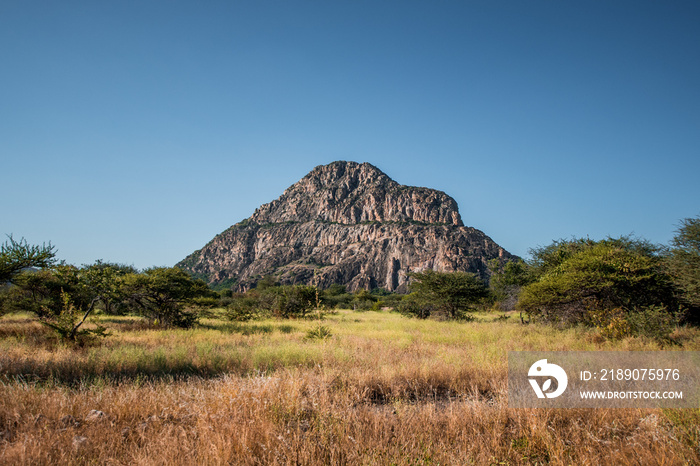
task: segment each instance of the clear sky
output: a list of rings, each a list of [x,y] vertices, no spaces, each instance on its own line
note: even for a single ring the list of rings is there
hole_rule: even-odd
[[[657,243],[668,243],[682,218],[700,215],[700,1],[381,1],[59,1],[0,1],[0,235],[10,234],[33,243],[52,242],[64,260],[78,265],[100,259],[143,267],[174,264],[230,226],[251,215],[258,205],[272,200],[317,165],[341,159],[373,163],[401,184],[431,187],[445,191],[457,200],[465,224],[480,229],[509,251],[526,257],[529,248],[574,236],[595,238],[633,234]]]

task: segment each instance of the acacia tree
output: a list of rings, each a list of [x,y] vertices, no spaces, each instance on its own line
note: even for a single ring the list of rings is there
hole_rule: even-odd
[[[143,316],[160,325],[186,328],[192,326],[198,319],[197,313],[192,309],[197,298],[208,296],[213,294],[204,281],[190,277],[185,271],[176,267],[152,267],[138,274],[133,273],[126,275],[123,279],[123,284],[127,299]],[[191,308],[187,308],[188,304]]]
[[[295,317],[305,317],[315,306],[317,295],[317,288],[307,285],[292,285],[281,287],[274,308],[274,312],[277,316],[286,318]]]
[[[669,275],[663,270],[660,249],[646,241],[623,236],[599,241],[585,240],[556,241],[551,245],[532,252],[536,280],[523,288],[516,307],[532,315],[542,316],[545,320],[569,322],[588,322],[591,313],[618,310],[624,313],[636,312],[652,306],[663,306],[670,311],[677,309],[674,288]]]
[[[43,270],[22,272],[14,278],[14,286],[8,290],[5,306],[6,310],[25,311],[34,313],[41,323],[53,329],[62,339],[75,342],[82,342],[91,336],[104,335],[104,328],[98,326],[89,330],[81,328],[93,311],[96,305],[102,298],[100,289],[96,288],[86,279],[85,270],[71,265],[61,264]]]
[[[683,219],[680,226],[676,232],[676,236],[672,240],[667,262],[669,272],[682,292],[682,298],[694,308],[700,308],[700,217]]]
[[[0,246],[0,284],[12,282],[19,273],[28,268],[47,268],[56,263],[55,254],[55,248],[51,244],[33,245],[29,245],[24,238],[16,242],[10,234],[7,241]]]
[[[88,287],[93,290],[100,296],[101,307],[106,314],[111,314],[115,315],[124,314],[127,310],[127,298],[123,284],[123,280],[126,275],[139,273],[133,266],[107,262],[98,259],[94,264],[88,265],[83,265],[82,269],[83,275],[83,279]]]
[[[55,263],[55,252],[54,248],[51,244],[33,245],[29,245],[24,238],[17,241],[9,234],[8,240],[0,246],[0,315],[15,309],[16,307],[17,290],[12,286],[25,271],[30,268],[37,268],[41,269],[49,267]]]
[[[432,314],[439,314],[452,319],[465,317],[465,313],[473,309],[473,305],[489,295],[489,291],[485,283],[474,274],[462,272],[437,272],[433,270],[427,270],[423,272],[410,274],[413,280],[409,286],[411,292],[410,301],[415,305],[405,308],[410,312],[415,312],[417,316],[425,318]]]
[[[522,288],[533,281],[533,273],[530,267],[521,259],[514,261],[502,262],[497,259],[492,259],[488,264],[491,275],[489,282],[489,287],[497,306],[502,312],[512,311],[515,307],[519,295]]]

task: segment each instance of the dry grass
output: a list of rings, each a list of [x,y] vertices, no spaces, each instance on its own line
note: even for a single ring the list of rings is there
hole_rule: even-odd
[[[237,324],[211,320],[198,330],[166,331],[145,328],[130,318],[103,319],[114,335],[99,346],[76,349],[61,346],[32,322],[14,316],[0,320],[0,461],[4,464],[553,464],[698,464],[698,411],[622,410],[541,410],[508,409],[506,400],[507,350],[532,349],[545,350],[658,349],[654,342],[631,338],[614,344],[600,341],[591,333],[576,329],[564,331],[506,322],[457,323],[409,320],[394,314],[341,312],[323,322],[334,334],[330,339],[310,340],[304,337],[314,322],[274,320]],[[700,338],[695,330],[684,330],[683,349],[697,349]]]

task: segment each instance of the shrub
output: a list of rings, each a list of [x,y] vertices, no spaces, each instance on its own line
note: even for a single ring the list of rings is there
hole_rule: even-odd
[[[514,311],[522,287],[525,286],[533,281],[533,274],[531,268],[523,260],[511,261],[503,263],[497,259],[493,259],[488,263],[491,274],[489,282],[489,286],[496,309],[502,312]]]
[[[231,302],[226,306],[225,316],[232,321],[246,321],[254,319],[260,315],[259,302],[255,294],[240,294],[231,297]]]
[[[631,333],[630,325],[626,317],[626,311],[620,308],[612,309],[600,309],[590,310],[587,316],[592,326],[596,328],[604,338],[614,340],[620,339],[629,336]]]
[[[351,303],[354,310],[361,311],[365,311],[372,310],[378,298],[371,294],[368,290],[361,289],[355,292]]]
[[[678,314],[671,312],[663,305],[657,306],[650,306],[628,313],[627,318],[631,334],[645,336],[660,341],[670,341],[670,334],[674,332],[678,326],[680,319]]]
[[[683,219],[681,225],[676,232],[676,236],[672,239],[672,246],[666,259],[667,269],[681,292],[681,298],[697,312],[700,307],[700,217]],[[690,316],[693,321],[700,320],[697,316]]]
[[[597,328],[601,335],[607,339],[614,340],[620,339],[630,336],[642,336],[662,342],[667,342],[671,340],[670,336],[676,329],[679,323],[679,316],[671,312],[664,306],[649,306],[631,311],[622,308],[590,310],[587,316],[591,324]]]
[[[398,312],[408,317],[415,317],[420,319],[424,319],[430,316],[432,309],[424,303],[421,302],[415,293],[411,293],[403,298],[395,309]]]
[[[42,319],[41,323],[52,329],[61,340],[70,342],[81,346],[93,341],[97,338],[107,336],[105,327],[99,325],[91,329],[81,328],[94,308],[96,301],[95,299],[86,310],[78,310],[72,303],[68,294],[62,291],[61,296],[63,303],[62,309],[57,313],[49,318]]]
[[[450,319],[463,319],[466,312],[472,311],[475,304],[489,296],[489,291],[485,284],[480,278],[473,274],[462,272],[453,272],[443,273],[430,270],[410,275],[413,279],[409,287],[413,296],[413,304],[421,308],[418,313],[423,316],[434,314]]]
[[[650,306],[663,305],[670,309],[677,309],[674,287],[669,276],[663,271],[658,249],[647,242],[624,237],[599,241],[584,240],[573,240],[569,243],[557,242],[534,253],[533,270],[538,274],[536,280],[522,289],[517,305],[520,310],[542,318],[547,321],[568,323],[591,322],[586,313],[593,309],[612,313],[617,308],[626,310],[641,309]]]
[[[332,332],[328,327],[324,326],[319,323],[318,325],[307,331],[305,338],[310,340],[315,339],[326,339],[332,337]]]
[[[293,317],[305,317],[309,311],[316,307],[317,290],[314,286],[300,285],[295,285],[291,286],[284,286],[278,295],[275,305],[274,311],[277,316],[286,318]]]
[[[203,280],[193,279],[185,272],[179,268],[153,267],[139,274],[130,274],[124,277],[124,288],[129,300],[141,314],[155,324],[170,327],[188,328],[195,324],[199,318],[195,302],[197,298],[208,296],[212,293]]]
[[[347,309],[352,308],[353,295],[347,292],[347,288],[345,285],[333,284],[331,286],[321,292],[320,297],[322,302],[327,308],[336,309]]]

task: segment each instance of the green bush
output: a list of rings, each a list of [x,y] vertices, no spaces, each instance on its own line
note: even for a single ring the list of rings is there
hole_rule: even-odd
[[[432,309],[425,303],[421,302],[416,293],[411,293],[403,298],[397,306],[395,310],[405,316],[410,317],[415,317],[420,319],[424,319],[430,316]]]
[[[372,310],[376,303],[378,299],[376,296],[372,295],[369,291],[364,289],[360,289],[355,292],[351,304],[353,309],[359,311],[365,311]]]
[[[669,311],[665,306],[650,306],[629,311],[622,308],[589,310],[587,317],[591,325],[597,328],[602,336],[611,340],[616,340],[631,336],[643,336],[663,343],[671,341],[670,335],[675,331],[679,323],[679,315]]]
[[[61,297],[63,302],[63,306],[61,310],[51,317],[42,319],[41,323],[51,328],[62,341],[70,342],[81,346],[95,341],[99,338],[103,338],[108,335],[105,327],[98,325],[94,328],[87,329],[81,328],[94,308],[96,300],[91,303],[87,309],[76,309],[67,293],[61,293]]]
[[[61,340],[82,344],[98,336],[105,336],[104,328],[99,327],[87,330],[83,326],[102,298],[100,292],[87,277],[86,269],[80,269],[74,266],[61,264],[52,268],[35,271],[24,271],[13,278],[15,284],[7,289],[2,301],[6,311],[17,311],[30,312],[37,316],[40,322],[53,330]]]
[[[691,307],[693,315],[688,316],[694,323],[700,321],[700,217],[683,219],[677,231],[666,259],[667,268],[674,281],[679,289],[681,299]]]
[[[324,339],[331,338],[332,334],[331,330],[327,327],[320,324],[307,331],[305,338],[310,340],[317,339]]]
[[[669,275],[664,272],[659,249],[644,241],[625,237],[600,241],[584,240],[573,240],[569,242],[556,242],[552,245],[534,252],[533,269],[537,280],[522,288],[516,308],[548,321],[570,324],[590,321],[587,315],[590,311],[607,312],[618,308],[627,311],[662,305],[673,311],[678,308],[674,287]]]
[[[353,295],[347,292],[347,289],[345,285],[333,284],[330,287],[320,292],[320,298],[323,305],[330,309],[347,309],[352,308]]]
[[[294,317],[305,317],[312,309],[316,308],[317,302],[317,291],[315,287],[304,285],[283,286],[277,297],[274,307],[274,311],[275,315],[285,318]]]
[[[640,335],[655,339],[659,341],[669,341],[671,333],[677,329],[680,320],[678,314],[671,312],[664,306],[650,306],[628,313],[627,318],[631,335]]]
[[[155,324],[167,327],[189,328],[198,321],[198,310],[195,299],[212,295],[212,292],[202,280],[192,278],[185,272],[178,268],[154,267],[137,274],[129,274],[125,276],[123,282],[124,292],[135,310]]]
[[[451,272],[443,273],[429,270],[423,272],[411,274],[413,280],[409,286],[412,296],[408,302],[402,304],[404,311],[423,318],[432,315],[449,319],[465,319],[465,313],[471,312],[476,304],[489,296],[489,291],[486,285],[480,278],[473,274],[462,272]],[[415,306],[419,308],[416,312]]]
[[[534,280],[532,268],[522,260],[503,262],[497,259],[493,259],[488,263],[491,274],[489,282],[489,287],[495,307],[499,312],[508,312],[514,310],[522,287],[527,285]]]
[[[225,316],[232,321],[246,321],[258,318],[261,314],[259,301],[256,294],[246,295],[248,294],[238,294],[231,297],[231,302],[226,306]]]

